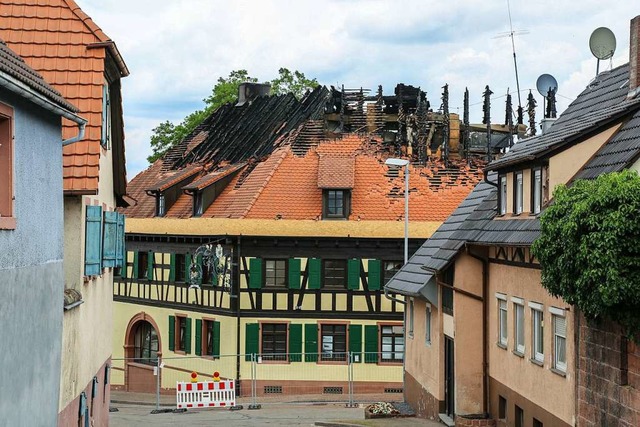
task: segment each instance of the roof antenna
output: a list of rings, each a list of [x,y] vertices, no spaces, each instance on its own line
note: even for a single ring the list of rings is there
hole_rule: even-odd
[[[499,35],[493,38],[507,37],[511,38],[514,64],[516,81],[518,98],[518,108],[521,109],[522,107],[520,91],[518,71],[516,53],[514,37],[515,35],[519,35],[528,34],[528,31],[524,30],[518,31],[513,30],[511,13],[510,8],[510,4],[509,0],[507,0],[508,15],[509,19],[510,31]]]
[[[608,28],[604,27],[600,27],[593,31],[590,37],[589,42],[590,49],[592,53],[597,59],[596,77],[599,73],[599,68],[600,60],[610,59],[612,58],[616,48],[616,39],[614,33]]]

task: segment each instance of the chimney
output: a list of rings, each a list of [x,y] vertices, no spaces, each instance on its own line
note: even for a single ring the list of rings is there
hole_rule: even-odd
[[[629,81],[629,93],[627,98],[629,99],[633,98],[640,93],[640,15],[632,19],[630,23],[630,53],[629,66],[630,70]]]
[[[251,102],[258,97],[263,96],[268,96],[270,93],[270,83],[254,83],[246,82],[239,85],[238,94],[238,101],[236,106],[241,106],[248,102]]]

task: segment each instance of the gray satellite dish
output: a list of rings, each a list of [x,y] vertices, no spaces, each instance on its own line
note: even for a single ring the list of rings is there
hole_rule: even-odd
[[[558,84],[556,80],[552,75],[548,74],[543,74],[538,77],[536,82],[536,86],[539,93],[545,98],[547,97],[549,89],[554,90],[552,91],[557,92]]]
[[[590,37],[589,42],[590,49],[593,55],[599,60],[604,60],[612,57],[616,48],[616,39],[614,33],[609,29],[605,27],[600,27],[593,31]]]

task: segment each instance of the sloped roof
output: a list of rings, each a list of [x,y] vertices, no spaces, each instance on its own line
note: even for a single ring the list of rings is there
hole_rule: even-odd
[[[558,119],[544,134],[518,142],[511,150],[501,158],[490,163],[486,169],[495,170],[524,161],[531,160],[563,146],[580,140],[587,134],[596,130],[600,127],[617,120],[640,107],[640,97],[627,100],[629,67],[627,63],[608,72],[601,73],[569,106]]]
[[[41,75],[26,64],[23,59],[7,46],[5,42],[0,39],[0,71],[18,80],[45,97],[57,105],[72,112],[76,112],[79,110],[64,99],[60,93],[46,82]]]
[[[88,120],[85,137],[82,141],[63,147],[63,162],[64,190],[68,192],[93,193],[98,190],[103,88],[105,77],[105,60],[109,54],[113,57],[122,77],[126,76],[128,71],[114,43],[80,8],[73,0],[3,0],[0,12],[0,37],[35,70],[39,72],[64,98],[77,107],[80,115]],[[63,139],[77,135],[77,125],[63,119]]]

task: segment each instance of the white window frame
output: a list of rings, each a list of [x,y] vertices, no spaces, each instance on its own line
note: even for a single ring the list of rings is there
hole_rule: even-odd
[[[567,353],[566,320],[566,316],[564,316],[564,310],[550,310],[552,314],[553,332],[553,368],[566,374],[567,366]],[[563,339],[564,341],[564,360],[559,360],[559,346]],[[558,328],[558,323],[561,318],[564,325],[564,336],[559,333]],[[558,313],[562,311],[562,314]]]
[[[513,208],[514,210],[514,214],[518,215],[523,212],[523,198],[524,200],[523,191],[523,171],[519,171],[514,173],[514,183],[515,187],[514,198],[514,204]]]
[[[159,217],[164,217],[166,213],[166,202],[165,197],[163,193],[158,194],[158,199],[157,204],[158,202],[157,215]]]
[[[409,302],[408,319],[408,326],[409,324],[408,332],[408,336],[413,339],[414,331],[414,301],[412,297]]]
[[[534,214],[538,214],[541,212],[542,200],[542,168],[537,168],[533,170],[532,176],[533,184],[532,211]]]
[[[500,215],[505,215],[507,211],[507,177],[505,176],[501,176],[500,179]]]
[[[542,304],[531,302],[528,303],[531,310],[532,344],[532,352],[531,356],[533,360],[540,362],[544,362],[544,308]]]
[[[508,334],[507,321],[508,317],[506,296],[500,294],[496,294],[498,311],[498,344],[505,347],[507,346],[508,338]]]
[[[431,330],[432,310],[431,305],[427,303],[426,305],[425,314],[425,345],[430,346],[432,341],[431,334]]]
[[[514,309],[514,351],[520,354],[524,355],[525,351],[525,334],[524,327],[525,323],[524,302],[521,298],[513,297],[511,299],[513,303]]]

